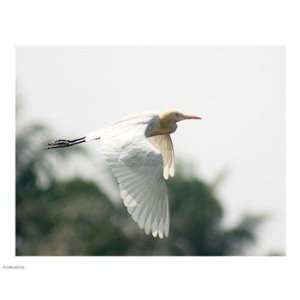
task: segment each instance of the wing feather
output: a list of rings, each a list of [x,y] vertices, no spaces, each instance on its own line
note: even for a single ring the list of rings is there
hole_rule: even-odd
[[[111,130],[105,135],[101,137],[103,154],[105,159],[110,167],[118,183],[123,202],[132,218],[147,235],[151,233],[155,237],[167,237],[169,233],[169,227],[168,196],[166,184],[164,180],[164,169],[168,170],[168,175],[174,176],[174,156],[172,142],[170,137],[162,138],[159,143],[162,147],[158,148],[145,137],[145,127],[134,124],[130,119],[130,125],[126,124],[126,131],[119,130],[118,126]],[[124,129],[125,121],[120,123]]]
[[[175,173],[175,157],[173,145],[170,135],[157,135],[159,136],[148,137],[149,141],[155,146],[162,155],[163,159],[164,167],[164,178],[167,179],[170,177],[174,177]]]

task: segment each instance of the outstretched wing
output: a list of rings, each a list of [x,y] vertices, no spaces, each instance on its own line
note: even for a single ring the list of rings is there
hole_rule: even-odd
[[[146,234],[152,233],[154,237],[159,236],[160,238],[167,237],[169,233],[169,209],[167,188],[163,175],[163,156],[147,139],[144,134],[145,130],[140,126],[129,126],[125,132],[114,134],[110,133],[108,138],[102,138],[102,148],[105,158],[118,182],[122,199],[129,213],[140,228],[145,230]]]
[[[164,170],[163,174],[165,179],[169,179],[169,176],[174,177],[175,171],[175,159],[174,150],[172,142],[170,135],[159,135],[157,136],[149,137],[150,142],[155,146],[162,155],[163,158]]]

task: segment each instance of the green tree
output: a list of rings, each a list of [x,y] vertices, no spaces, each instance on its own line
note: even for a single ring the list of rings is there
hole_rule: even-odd
[[[257,216],[245,216],[238,225],[232,228],[224,228],[223,223],[225,211],[215,194],[217,186],[208,184],[198,178],[191,176],[183,176],[179,169],[175,178],[168,182],[170,201],[171,220],[170,237],[163,240],[153,238],[144,234],[131,219],[122,203],[114,204],[95,182],[81,178],[59,179],[56,175],[56,170],[53,166],[55,161],[59,160],[59,165],[64,165],[72,155],[89,155],[81,150],[81,145],[73,149],[53,151],[44,151],[44,143],[45,137],[51,140],[51,132],[42,125],[30,125],[17,130],[16,143],[16,255],[193,255],[243,255],[246,246],[255,243],[255,229],[262,219]]]

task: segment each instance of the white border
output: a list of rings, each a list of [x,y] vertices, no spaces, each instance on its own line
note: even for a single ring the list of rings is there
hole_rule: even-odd
[[[300,68],[299,21],[296,1],[214,1],[150,1],[62,1],[38,1],[29,0],[25,1],[10,1],[0,10],[1,50],[0,75],[1,89],[1,186],[0,233],[1,239],[0,254],[1,298],[8,299],[15,297],[37,299],[80,299],[103,298],[158,299],[162,298],[179,299],[185,298],[222,299],[281,299],[299,296],[298,282],[295,271],[299,270],[299,214],[300,210],[299,179],[299,104],[299,72]],[[54,258],[14,257],[14,183],[14,64],[14,48],[15,44],[61,44],[66,45],[115,44],[208,45],[287,45],[287,51],[287,208],[288,228],[287,237],[288,257],[222,258],[92,258],[86,257]],[[25,269],[9,270],[1,268],[4,264],[23,265]]]

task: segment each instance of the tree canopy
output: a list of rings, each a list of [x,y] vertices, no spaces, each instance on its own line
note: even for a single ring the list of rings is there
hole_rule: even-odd
[[[243,255],[247,246],[255,243],[255,229],[262,219],[260,216],[244,216],[239,224],[231,228],[225,228],[224,223],[225,209],[216,195],[215,191],[218,185],[208,184],[203,180],[193,176],[186,176],[179,170],[175,178],[168,181],[171,220],[169,238],[161,240],[146,235],[141,231],[130,217],[122,203],[116,204],[105,194],[100,185],[93,181],[78,177],[65,179],[58,178],[52,160],[60,160],[60,164],[64,164],[74,152],[78,152],[81,148],[68,149],[68,155],[64,155],[65,151],[45,151],[41,136],[51,137],[50,131],[39,123],[21,128],[17,133],[16,142],[16,255],[42,255],[46,256],[57,255],[89,255],[93,256],[110,255],[199,255],[204,256]],[[80,155],[89,155],[82,151]]]

